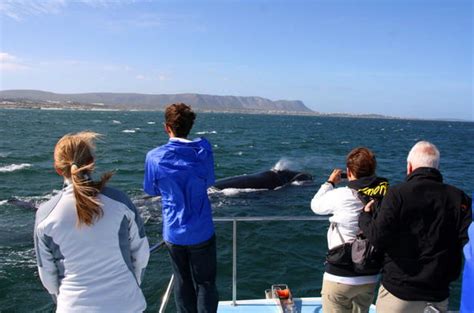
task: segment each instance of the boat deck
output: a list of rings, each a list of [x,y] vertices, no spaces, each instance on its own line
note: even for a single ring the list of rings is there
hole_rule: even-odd
[[[232,301],[223,301],[219,302],[218,313],[277,313],[281,311],[277,303],[278,300],[272,299],[257,299],[255,300],[238,300],[236,306],[232,306]],[[321,298],[317,297],[312,298],[294,298],[295,307],[296,307],[295,313],[323,313],[321,303]],[[375,306],[371,306],[369,313],[375,313]]]

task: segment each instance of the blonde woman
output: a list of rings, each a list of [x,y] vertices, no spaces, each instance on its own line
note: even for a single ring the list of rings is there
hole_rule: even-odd
[[[95,148],[94,143],[99,134],[92,132],[81,132],[66,135],[59,140],[54,150],[54,166],[57,173],[64,177],[64,188],[60,193],[47,202],[40,206],[36,215],[35,232],[34,236],[39,276],[44,286],[57,302],[57,312],[141,312],[145,310],[146,303],[140,287],[143,274],[149,258],[149,247],[140,215],[128,197],[122,192],[105,186],[112,173],[105,173],[99,181],[93,181],[91,177],[95,165],[93,153]]]

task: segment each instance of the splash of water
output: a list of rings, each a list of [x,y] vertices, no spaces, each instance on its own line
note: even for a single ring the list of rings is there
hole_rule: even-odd
[[[282,158],[273,166],[272,170],[278,171],[294,169],[297,168],[296,163],[293,161],[286,158]]]

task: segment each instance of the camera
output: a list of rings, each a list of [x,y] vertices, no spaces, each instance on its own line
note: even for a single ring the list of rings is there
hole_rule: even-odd
[[[347,173],[346,172],[342,172],[340,176],[341,176],[341,179],[347,179]]]

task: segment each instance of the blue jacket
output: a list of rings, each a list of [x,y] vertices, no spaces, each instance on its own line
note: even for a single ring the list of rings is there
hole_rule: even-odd
[[[465,260],[464,267],[462,288],[461,305],[461,313],[474,312],[474,298],[472,295],[474,288],[474,225],[472,222],[468,231],[469,241],[464,248],[464,254]],[[474,193],[473,196],[474,199]]]
[[[213,154],[210,143],[205,138],[200,138],[190,141],[172,138],[168,143],[149,151],[146,157],[144,183],[144,191],[152,196],[162,195],[163,237],[165,241],[179,245],[190,245],[202,243],[212,237],[214,230],[211,205],[207,193],[207,188],[215,183]]]

